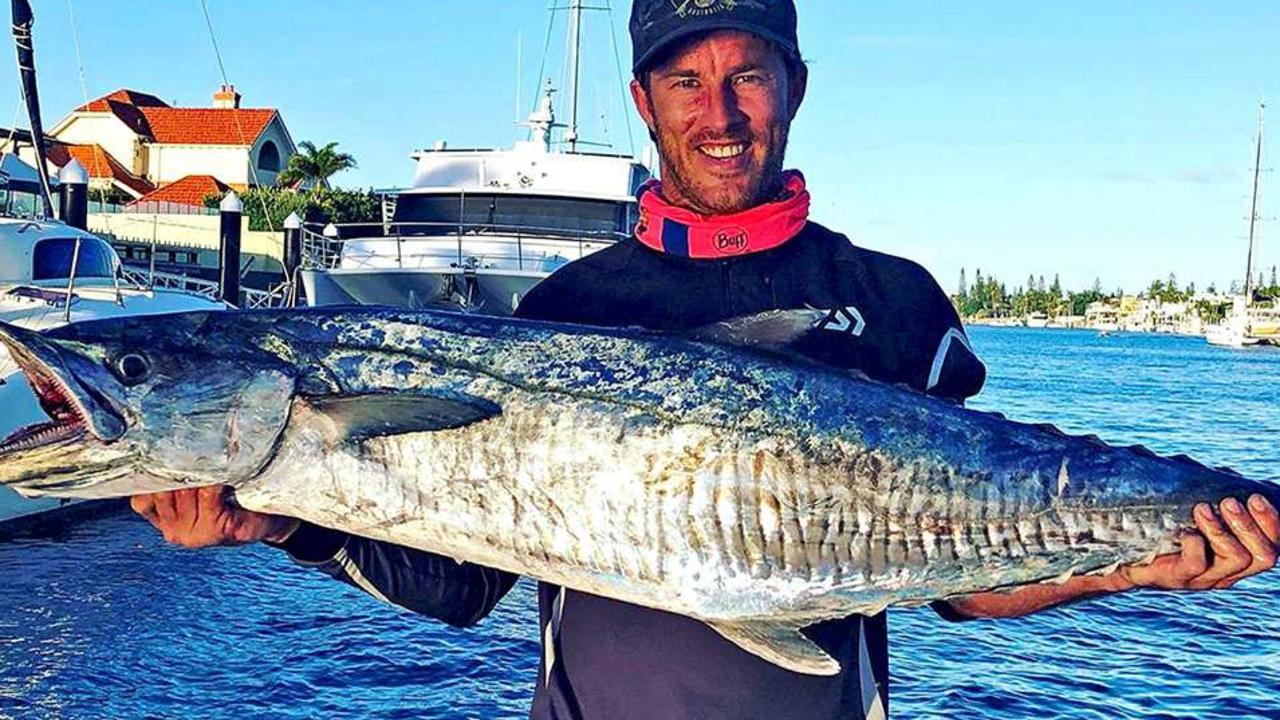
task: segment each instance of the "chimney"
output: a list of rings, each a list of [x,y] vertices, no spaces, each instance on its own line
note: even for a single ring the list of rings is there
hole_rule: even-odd
[[[240,104],[241,96],[235,89],[234,85],[222,85],[219,90],[213,94],[213,107],[220,109],[232,109],[239,108]]]

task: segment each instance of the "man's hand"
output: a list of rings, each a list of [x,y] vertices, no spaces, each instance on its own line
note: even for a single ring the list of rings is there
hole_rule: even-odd
[[[1161,556],[1149,565],[1124,567],[1120,572],[1133,587],[1175,590],[1203,590],[1228,588],[1245,578],[1267,571],[1275,567],[1280,549],[1280,514],[1263,496],[1256,495],[1249,499],[1247,506],[1234,499],[1225,499],[1219,506],[1220,516],[1207,504],[1197,505],[1194,515],[1198,532],[1188,532],[1181,539],[1181,554]]]
[[[1243,579],[1275,567],[1280,549],[1280,515],[1264,497],[1254,496],[1244,505],[1233,499],[1224,500],[1220,506],[1222,521],[1209,504],[1199,505],[1194,512],[1197,531],[1188,531],[1181,539],[1181,553],[1158,557],[1151,564],[1127,566],[1108,576],[1085,575],[1073,577],[1063,585],[1043,584],[1029,585],[1010,592],[983,593],[950,600],[950,611],[940,610],[946,617],[991,618],[1019,617],[1055,606],[1096,596],[1140,588],[1175,590],[1206,590],[1228,588]]]
[[[259,541],[282,542],[298,527],[299,521],[291,518],[252,512],[236,507],[231,501],[231,488],[225,485],[134,496],[131,500],[131,507],[159,530],[167,542],[189,548],[202,548],[215,546],[240,545]]]

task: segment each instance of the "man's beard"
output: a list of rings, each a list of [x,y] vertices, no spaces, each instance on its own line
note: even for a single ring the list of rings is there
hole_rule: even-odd
[[[701,137],[692,142],[665,134],[659,127],[655,134],[662,163],[662,178],[668,201],[681,201],[692,205],[691,209],[706,215],[727,215],[741,212],[776,199],[784,186],[782,172],[789,132],[789,128],[784,126],[776,129],[760,170],[740,189],[703,181],[690,177],[683,163],[675,160],[683,157],[674,151],[683,144],[693,146],[700,142],[723,139],[749,142],[753,147],[760,139],[750,132],[724,137]],[[690,155],[701,152],[691,148]]]

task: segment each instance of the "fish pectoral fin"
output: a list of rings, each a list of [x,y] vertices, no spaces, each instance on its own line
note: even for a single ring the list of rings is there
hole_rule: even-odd
[[[834,675],[840,672],[840,663],[799,631],[803,625],[764,621],[707,623],[722,636],[742,649],[767,661],[794,672],[812,675]]]
[[[694,329],[687,334],[696,340],[734,346],[758,348],[783,351],[816,327],[827,315],[826,311],[805,309],[772,310],[752,315],[729,319]]]
[[[373,437],[454,429],[501,414],[501,408],[489,400],[460,393],[421,395],[389,393],[346,396],[321,396],[302,399],[312,410],[328,417],[334,424],[339,434],[346,440],[361,440]]]

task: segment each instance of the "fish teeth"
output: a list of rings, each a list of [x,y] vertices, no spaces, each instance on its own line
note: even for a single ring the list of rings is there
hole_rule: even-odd
[[[83,429],[83,423],[77,420],[67,423],[49,422],[28,426],[15,432],[0,443],[0,453],[37,448],[43,445],[74,436]]]

